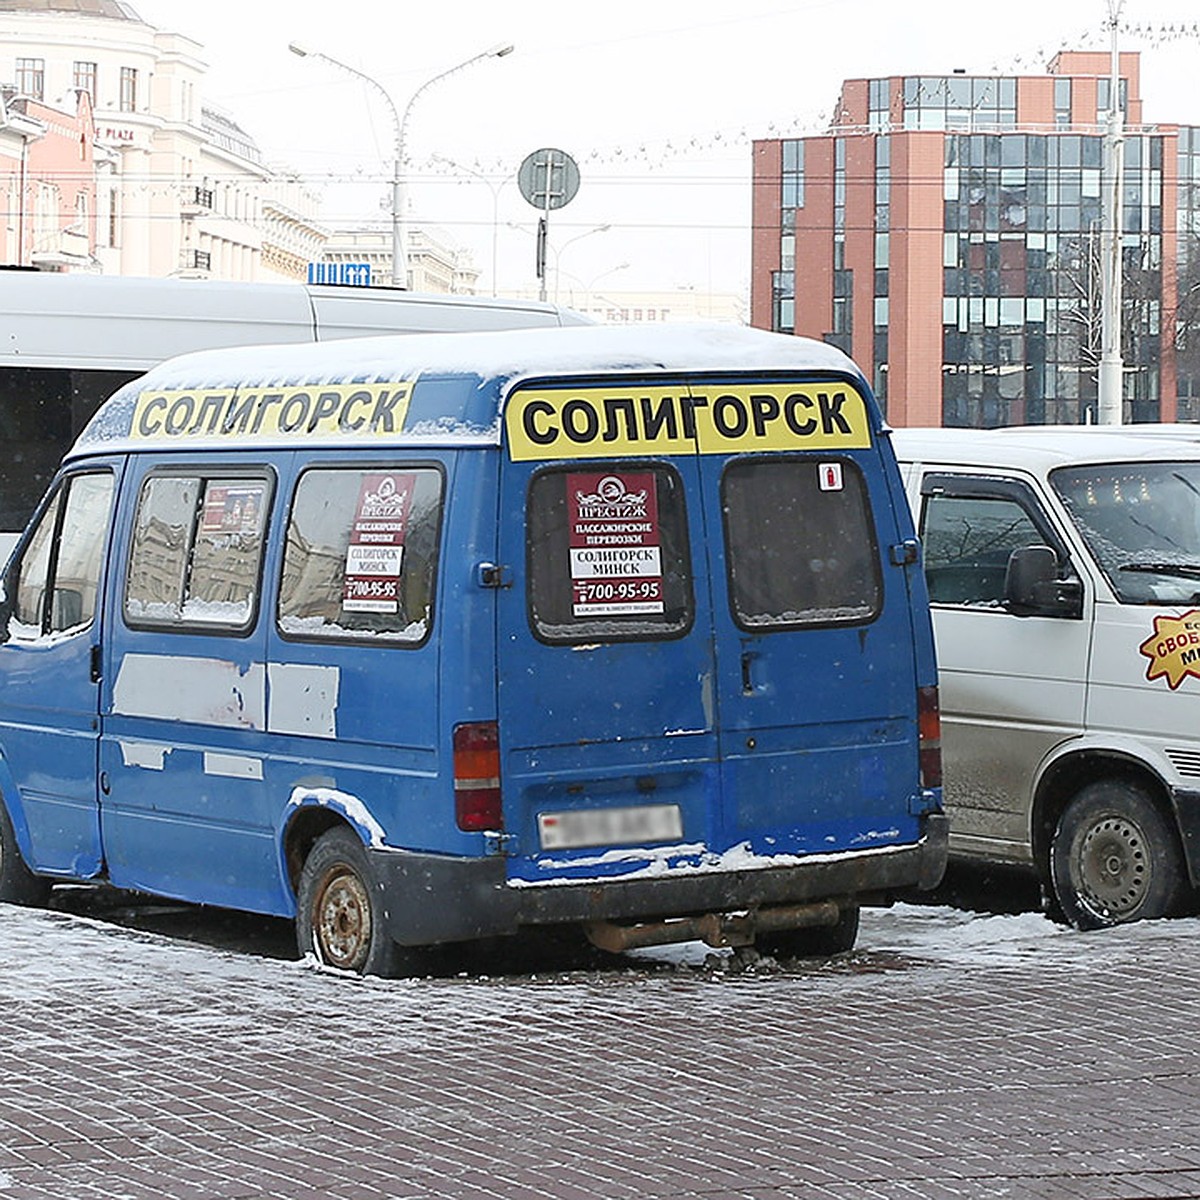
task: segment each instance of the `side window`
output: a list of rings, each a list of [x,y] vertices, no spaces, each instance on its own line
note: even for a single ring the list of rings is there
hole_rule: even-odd
[[[863,475],[854,462],[772,457],[734,461],[724,472],[721,485],[732,613],[739,628],[754,633],[805,626],[866,623],[878,615],[882,602],[882,584],[876,535]]]
[[[266,516],[270,501],[270,483],[264,478],[218,476],[179,472],[151,475],[143,484],[136,512],[124,601],[125,621],[133,626],[193,631],[216,629],[246,631],[254,624],[259,594]]]
[[[922,518],[922,537],[928,590],[933,603],[1001,608],[1005,601],[1005,580],[1008,560],[1013,550],[1047,542],[1025,507],[1014,498],[1001,496],[959,496],[935,494],[926,497]]]
[[[42,515],[16,571],[13,618],[9,632],[13,638],[32,638],[53,633],[75,632],[89,627],[95,619],[105,543],[112,505],[114,480],[108,471],[74,475],[64,482]]]
[[[328,640],[372,640],[409,645],[421,645],[431,632],[438,542],[444,481],[440,470],[425,466],[308,469],[298,482],[288,524],[277,627],[286,638]]]
[[[679,637],[690,629],[695,615],[682,481],[673,468],[663,465],[609,463],[600,468],[583,465],[545,470],[532,479],[527,498],[527,602],[531,629],[540,640],[550,643],[608,642]]]

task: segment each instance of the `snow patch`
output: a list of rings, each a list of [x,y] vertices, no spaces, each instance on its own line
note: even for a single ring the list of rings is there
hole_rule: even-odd
[[[614,866],[627,863],[640,863],[639,868],[619,874],[620,881],[657,877],[731,872],[817,864],[860,858],[863,851],[819,852],[808,854],[781,854],[765,855],[753,851],[749,843],[745,841],[719,854],[711,851],[702,843],[613,849],[595,856],[566,859],[540,858],[535,865],[542,870],[568,870]],[[541,887],[549,885],[587,885],[595,882],[595,876],[583,877],[564,877],[530,880],[512,878],[507,881],[510,887]],[[911,850],[911,844],[878,847],[873,853],[892,853]]]
[[[384,830],[363,802],[357,796],[334,789],[299,786],[293,789],[289,797],[288,808],[296,808],[309,804],[313,804],[339,811],[367,835],[372,848],[382,849],[386,847]]]

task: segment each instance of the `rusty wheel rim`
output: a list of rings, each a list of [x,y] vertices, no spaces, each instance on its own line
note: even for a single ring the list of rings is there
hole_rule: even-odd
[[[360,970],[365,962],[370,948],[372,930],[370,902],[366,888],[361,879],[348,867],[335,867],[325,875],[314,899],[313,925],[318,952],[323,962],[343,970]]]

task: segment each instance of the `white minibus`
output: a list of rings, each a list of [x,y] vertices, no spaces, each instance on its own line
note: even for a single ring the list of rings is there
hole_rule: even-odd
[[[536,302],[411,293],[396,289],[179,280],[61,274],[10,268],[0,270],[0,561],[6,558],[67,449],[105,398],[156,364],[183,352],[253,344],[313,342],[388,333],[433,333],[589,323],[571,311]]]

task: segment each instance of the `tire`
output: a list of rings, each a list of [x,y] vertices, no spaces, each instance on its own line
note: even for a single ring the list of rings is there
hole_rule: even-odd
[[[39,906],[45,904],[49,897],[51,885],[49,881],[35,875],[29,870],[21,856],[10,819],[4,805],[0,801],[0,902],[11,903],[28,906]]]
[[[1173,915],[1185,891],[1186,876],[1179,841],[1174,827],[1144,789],[1136,784],[1109,780],[1088,784],[1072,799],[1059,820],[1050,848],[1050,870],[1053,893],[1067,922],[1079,930],[1095,930],[1129,922]]]
[[[814,957],[828,957],[853,950],[859,927],[859,909],[856,905],[842,908],[837,924],[829,926],[811,926],[759,935],[754,944],[762,954],[784,959]]]
[[[357,836],[345,826],[328,830],[316,842],[302,868],[299,886],[296,925],[298,946],[302,957],[313,953],[322,965],[361,975],[395,976],[399,971],[401,955],[395,942],[385,934],[382,893],[371,869],[368,856]]]

